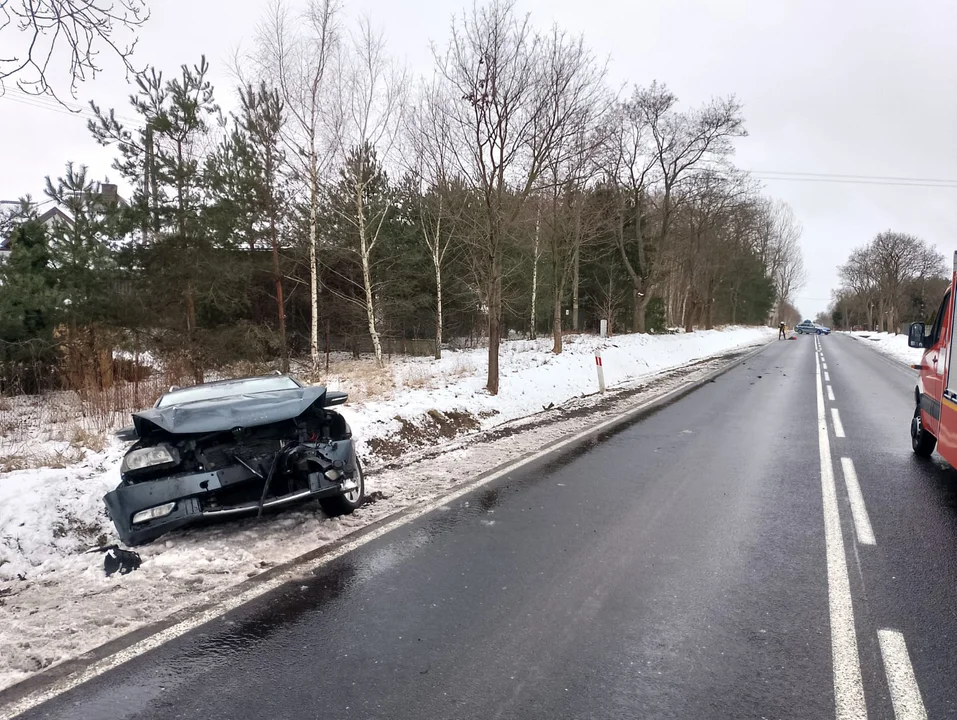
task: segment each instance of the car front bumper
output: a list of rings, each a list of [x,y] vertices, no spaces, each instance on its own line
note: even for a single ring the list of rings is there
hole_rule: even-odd
[[[104,502],[121,541],[130,546],[146,544],[171,531],[223,517],[248,515],[259,511],[259,502],[246,502],[230,506],[215,505],[211,502],[216,492],[243,483],[262,482],[262,478],[244,465],[236,464],[211,472],[185,473],[132,484],[122,484],[104,496]],[[325,448],[326,454],[343,462],[344,477],[334,482],[317,472],[309,475],[308,487],[286,495],[270,497],[263,503],[263,509],[273,509],[310,499],[317,499],[339,495],[350,489],[355,476],[357,464],[352,439],[336,442],[334,449]],[[134,524],[132,519],[137,513],[171,502],[175,503],[172,511],[166,516]]]

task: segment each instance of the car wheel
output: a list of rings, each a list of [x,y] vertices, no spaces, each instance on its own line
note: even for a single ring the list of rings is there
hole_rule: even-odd
[[[326,514],[333,517],[351,513],[363,504],[364,500],[364,478],[362,468],[357,458],[356,461],[356,479],[358,486],[355,490],[350,491],[337,496],[320,499],[319,502],[322,509]]]
[[[937,440],[932,434],[923,427],[920,407],[917,406],[911,425],[912,444],[913,450],[918,456],[925,457],[929,457],[934,451]]]

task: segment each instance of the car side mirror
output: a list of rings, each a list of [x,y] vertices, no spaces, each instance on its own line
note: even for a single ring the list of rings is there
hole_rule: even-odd
[[[912,348],[923,348],[926,346],[925,339],[925,324],[920,322],[910,324],[908,335],[908,345]]]
[[[138,439],[138,435],[135,426],[129,426],[116,431],[115,436],[122,441],[134,441]]]

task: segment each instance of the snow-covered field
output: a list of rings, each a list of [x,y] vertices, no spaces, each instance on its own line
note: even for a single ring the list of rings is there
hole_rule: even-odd
[[[10,470],[0,476],[0,689],[44,668],[85,652],[124,633],[196,603],[213,601],[241,581],[339,538],[405,506],[421,503],[526,451],[605,419],[714,368],[724,360],[687,367],[696,361],[773,340],[774,331],[763,328],[729,328],[723,330],[659,336],[626,335],[604,340],[588,336],[569,337],[562,355],[550,354],[550,340],[507,342],[502,346],[500,395],[493,397],[484,392],[485,350],[450,352],[440,361],[407,357],[378,372],[359,362],[355,373],[342,372],[326,379],[330,388],[350,390],[355,398],[343,410],[360,442],[360,453],[367,465],[367,490],[374,500],[347,518],[328,519],[313,504],[273,516],[175,533],[141,549],[143,567],[127,576],[105,578],[101,553],[86,554],[85,549],[117,541],[103,510],[101,496],[115,486],[124,445],[116,441],[79,447],[84,432],[62,429],[35,436],[32,460],[59,466]],[[34,399],[18,404],[8,399],[0,424],[0,460],[23,452],[23,434],[12,441],[2,429],[16,426],[15,413],[36,412],[43,403]],[[598,397],[594,351],[601,351],[609,395]],[[483,432],[510,422],[509,433]]]
[[[917,364],[922,360],[923,349],[918,349],[908,347],[908,338],[906,334],[902,334],[859,332],[853,332],[849,335],[861,341],[880,352],[908,365]]]

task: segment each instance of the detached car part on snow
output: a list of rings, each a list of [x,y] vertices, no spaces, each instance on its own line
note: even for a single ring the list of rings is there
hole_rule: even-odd
[[[317,499],[328,514],[347,514],[362,504],[364,493],[363,477],[348,424],[342,416],[329,408],[346,402],[346,393],[329,392],[323,387],[307,387],[290,376],[278,375],[202,384],[165,393],[152,409],[133,414],[134,427],[120,431],[119,436],[136,441],[123,458],[120,485],[103,498],[121,540],[128,545],[145,544],[172,530],[218,518],[253,514],[309,499]]]

